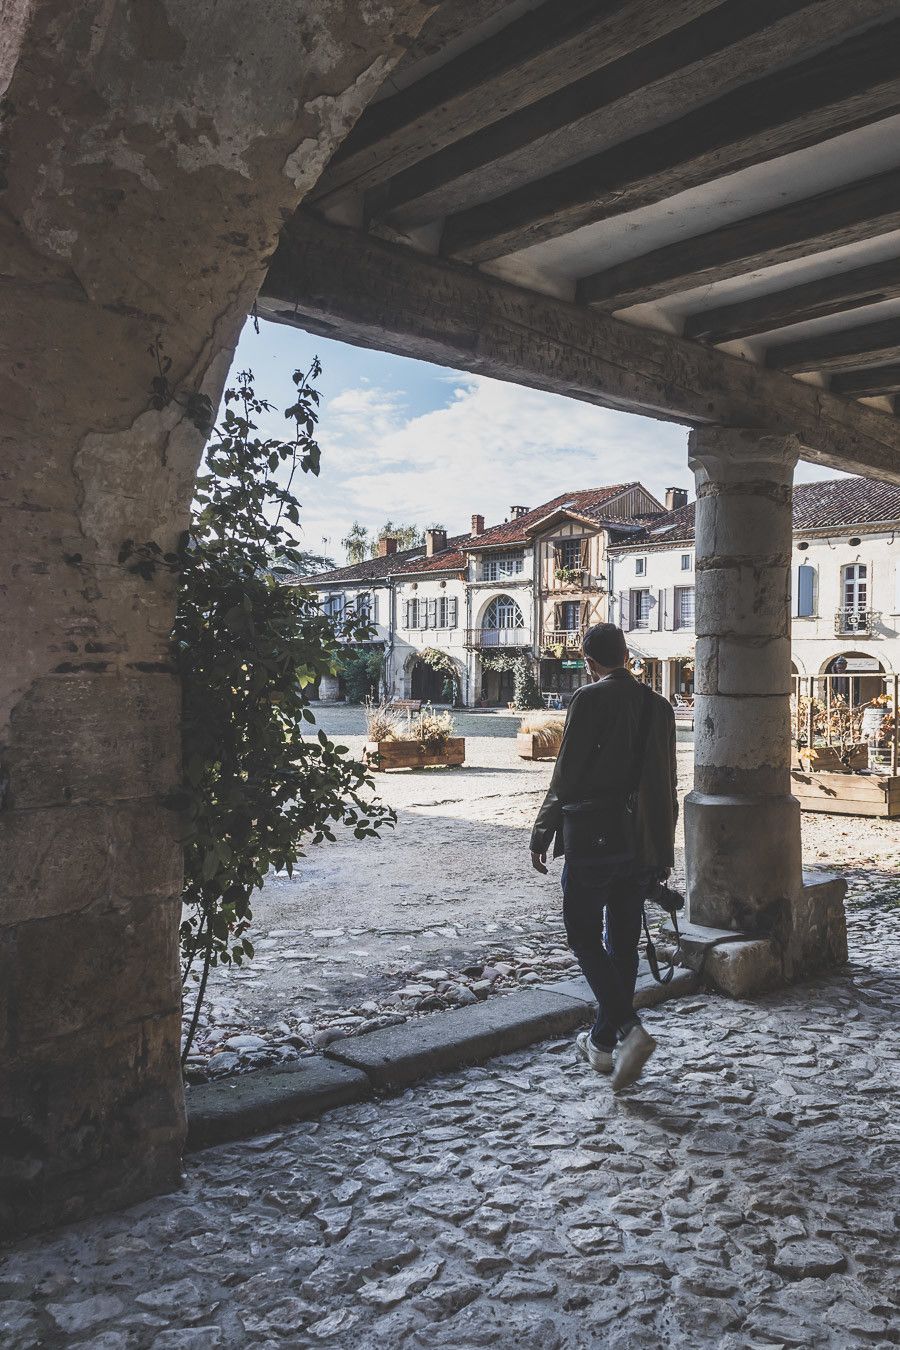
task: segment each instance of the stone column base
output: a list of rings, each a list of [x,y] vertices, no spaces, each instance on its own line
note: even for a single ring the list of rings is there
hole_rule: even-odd
[[[689,968],[699,973],[708,988],[734,998],[748,998],[842,965],[847,959],[846,923],[843,902],[847,885],[843,879],[828,873],[812,871],[804,872],[800,893],[790,901],[776,932],[764,937],[705,926],[689,921],[681,925],[683,959]]]
[[[694,923],[761,936],[776,932],[798,891],[802,870],[800,836],[800,806],[791,795],[758,797],[713,795],[693,790],[685,799],[686,874],[688,917]]]

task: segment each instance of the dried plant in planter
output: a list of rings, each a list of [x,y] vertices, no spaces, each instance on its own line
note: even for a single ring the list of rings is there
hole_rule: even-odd
[[[401,738],[403,725],[397,714],[391,710],[388,703],[384,700],[377,704],[370,698],[366,700],[365,707],[366,728],[368,740],[372,742],[383,742]]]
[[[403,732],[402,738],[416,741],[429,746],[443,746],[454,734],[454,725],[452,716],[448,711],[437,712],[429,705],[422,709],[420,713],[413,717]]]
[[[542,755],[548,756],[557,754],[562,741],[564,726],[564,718],[545,714],[530,714],[522,718],[520,725],[520,733],[533,736],[536,750]]]

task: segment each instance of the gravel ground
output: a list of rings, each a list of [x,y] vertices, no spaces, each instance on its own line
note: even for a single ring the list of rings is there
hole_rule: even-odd
[[[351,1034],[574,970],[562,933],[558,863],[544,879],[531,870],[527,850],[531,825],[550,778],[552,763],[519,760],[515,747],[516,717],[461,713],[457,729],[467,737],[466,767],[377,774],[379,794],[398,812],[398,826],[378,841],[356,841],[350,836],[312,850],[294,879],[273,875],[254,902],[256,959],[244,970],[213,972],[207,1011],[188,1067],[193,1082],[312,1053],[337,1035]],[[804,854],[807,865],[825,865],[848,876],[852,896],[890,883],[900,861],[900,822],[803,814]],[[321,711],[320,724],[358,755],[364,743],[362,711],[340,707]],[[678,757],[680,791],[690,790],[693,740],[680,732]],[[683,838],[678,830],[675,882],[683,876]]]
[[[814,1347],[818,1350],[886,1349],[900,1342],[897,1265],[898,1191],[898,912],[885,884],[865,897],[859,886],[850,916],[851,966],[837,975],[748,1003],[703,996],[668,1005],[645,1017],[661,1045],[638,1086],[619,1098],[574,1055],[571,1042],[548,1043],[418,1086],[395,1098],[346,1108],[309,1123],[191,1157],[182,1191],[21,1246],[0,1263],[0,1343],[8,1350],[78,1345],[97,1350],[205,1350],[209,1347],[345,1347],[349,1350],[471,1350],[597,1350]]]

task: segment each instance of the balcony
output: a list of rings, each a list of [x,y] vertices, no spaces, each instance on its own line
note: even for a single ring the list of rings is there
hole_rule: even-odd
[[[835,615],[835,635],[871,636],[878,616],[872,611],[854,607],[846,607],[836,610]]]
[[[581,652],[583,637],[586,630],[583,626],[575,629],[543,631],[541,645],[541,651],[559,647],[568,652],[572,651]]]
[[[530,646],[530,639],[526,628],[486,628],[466,630],[466,647],[473,649],[495,650],[500,649],[523,649]]]

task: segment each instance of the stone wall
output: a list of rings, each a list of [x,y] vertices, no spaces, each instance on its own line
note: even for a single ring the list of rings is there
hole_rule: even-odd
[[[133,1199],[178,1182],[184,1118],[178,1057],[180,1009],[177,932],[181,861],[175,825],[157,799],[178,777],[179,693],[167,646],[175,598],[165,576],[147,583],[117,561],[122,541],[152,539],[169,548],[185,525],[203,438],[176,401],[154,411],[148,399],[157,337],[170,358],[173,389],[203,392],[217,405],[236,341],[280,229],[434,5],[413,0],[364,7],[342,0],[222,1],[13,1],[0,42],[3,190],[0,194],[0,421],[3,524],[0,539],[5,658],[0,669],[0,1185],[0,1231],[16,1231]]]

